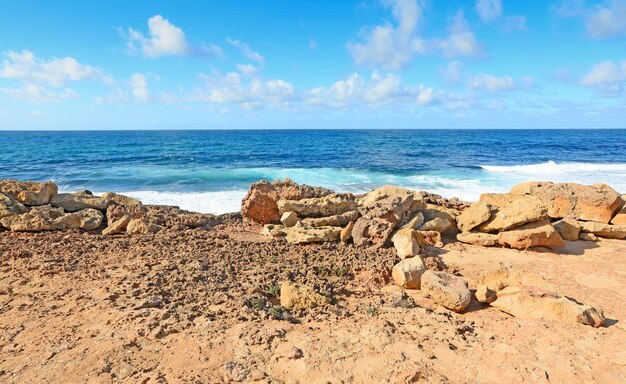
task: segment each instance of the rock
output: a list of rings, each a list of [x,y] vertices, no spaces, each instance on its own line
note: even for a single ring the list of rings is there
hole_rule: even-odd
[[[355,222],[350,222],[341,230],[340,237],[341,242],[346,243],[352,239],[352,232],[354,225]]]
[[[443,247],[442,236],[440,232],[434,231],[428,231],[418,230],[420,231],[415,231],[415,235],[417,239],[420,246],[431,246],[439,248]]]
[[[424,223],[419,229],[422,231],[435,231],[441,233],[445,232],[453,226],[453,222],[449,219],[437,217],[433,219]]]
[[[479,277],[477,282],[479,286],[484,285],[488,290],[492,290],[497,292],[509,286],[520,286],[524,285],[538,287],[547,290],[554,290],[555,288],[542,276],[538,274],[527,272],[523,270],[515,269],[505,266],[500,266],[502,267],[483,272]]]
[[[436,205],[431,204],[427,204],[425,209],[421,210],[424,216],[425,222],[431,221],[437,218],[445,219],[449,221],[453,224],[448,230],[447,232],[453,232],[458,230],[456,223],[456,217],[460,216],[460,211]]]
[[[158,205],[149,205],[144,207],[147,209],[146,216],[154,223],[162,226],[171,227],[178,227],[182,226],[192,228],[202,227],[210,223],[215,217],[214,215],[187,211],[174,206]],[[141,213],[141,206],[123,206],[122,211],[131,214],[135,211],[140,217]]]
[[[310,217],[324,217],[341,214],[350,211],[355,211],[357,208],[354,196],[351,193],[339,194],[334,193],[318,198],[310,198],[298,200],[292,200],[282,199],[278,201],[277,205],[280,213],[291,211],[295,212],[298,216],[303,218]]]
[[[396,250],[397,256],[403,259],[419,255],[420,247],[415,236],[415,231],[411,229],[407,228],[402,228],[395,233],[392,237],[392,241],[394,246]]]
[[[400,286],[407,289],[421,289],[421,281],[422,275],[427,271],[421,257],[417,256],[415,257],[405,259],[396,264],[392,269],[392,277],[395,283]]]
[[[359,216],[359,211],[349,211],[341,214],[326,217],[314,218],[306,218],[302,220],[302,224],[306,226],[318,227],[325,226],[335,226],[344,227],[349,223],[357,220]]]
[[[358,246],[371,246],[382,247],[387,243],[393,231],[411,212],[410,210],[413,203],[413,198],[411,194],[404,194],[402,195],[395,195],[376,201],[370,205],[361,207],[363,214],[355,223],[352,233],[354,244]]]
[[[577,220],[594,221],[604,223],[609,223],[615,213],[622,205],[623,201],[620,195],[610,187],[604,184],[597,184],[589,186],[572,183],[528,182],[517,185],[511,189],[511,193],[518,194],[524,194],[536,196],[545,202],[548,208],[548,215],[552,218],[560,218],[569,217]]]
[[[58,193],[58,187],[53,182],[49,181],[41,183],[30,181],[26,181],[24,182],[12,179],[2,179],[0,182],[0,192],[2,192],[10,195],[23,204],[31,206],[45,205],[49,203],[51,198]]]
[[[486,222],[491,218],[492,212],[492,206],[484,201],[478,201],[480,202],[473,203],[470,207],[466,209],[456,218],[457,222],[457,225],[462,232],[468,232],[480,225]]]
[[[465,233],[460,233],[456,235],[457,240],[464,243],[482,246],[494,246],[498,244],[498,235],[494,234],[481,233],[463,232]]]
[[[27,208],[13,197],[12,195],[5,193],[0,192],[0,219],[4,217],[12,215],[25,213],[27,210]]]
[[[298,226],[284,228],[283,231],[285,234],[287,242],[298,244],[314,243],[323,242],[338,241],[340,237],[342,227],[309,227],[296,225]]]
[[[28,212],[17,215],[6,216],[0,219],[0,225],[13,231],[33,232],[46,231],[52,231],[70,229],[78,229],[81,225],[81,217],[76,214],[66,214],[62,208],[54,208],[48,205],[31,208]]]
[[[129,206],[119,205],[109,205],[106,210],[107,223],[111,223],[114,222],[125,216],[129,216],[133,219],[138,219],[146,217],[148,210],[146,206],[140,205],[133,205]]]
[[[606,238],[617,239],[626,239],[626,225],[613,225],[597,222],[581,222],[582,231],[588,233],[592,233],[597,236]]]
[[[280,293],[280,305],[291,310],[300,310],[324,306],[331,303],[331,301],[329,297],[320,294],[308,286],[295,284],[288,281],[281,282]]]
[[[626,225],[626,206],[619,210],[618,213],[612,218],[613,219],[609,222],[614,225]],[[626,195],[622,195],[622,199],[626,199]]]
[[[122,233],[126,232],[127,225],[132,219],[130,215],[125,215],[117,220],[109,224],[107,228],[102,231],[102,235],[106,236],[114,234]]]
[[[578,240],[581,229],[581,225],[575,220],[566,218],[552,224],[559,233],[564,240],[574,241]]]
[[[295,225],[299,220],[299,219],[296,213],[292,211],[288,211],[283,213],[280,220],[282,224],[286,226],[287,227],[291,227]]]
[[[498,234],[498,240],[499,244],[508,246],[512,248],[521,249],[527,249],[531,247],[561,247],[566,244],[558,233],[548,220],[544,220],[527,224]]]
[[[594,241],[592,242],[598,241],[598,237],[592,233],[587,233],[581,232],[579,235],[579,239],[583,241]]]
[[[60,193],[62,194],[57,194],[51,198],[50,203],[53,206],[62,208],[67,212],[74,212],[89,208],[100,210],[105,210],[107,206],[106,200],[99,197],[86,194],[82,194]]]
[[[330,190],[318,187],[313,187],[306,185],[299,185],[288,179],[282,181],[276,181],[271,183],[267,181],[262,181],[252,184],[246,196],[242,202],[241,213],[244,218],[263,224],[275,223],[279,222],[280,215],[277,203],[280,199],[297,200],[307,198],[321,197],[333,193]]]
[[[273,237],[281,237],[286,236],[285,227],[284,225],[274,224],[266,224],[263,228],[261,232],[262,235]]]
[[[447,308],[456,312],[461,312],[469,305],[472,296],[466,280],[462,278],[446,272],[442,272],[427,270],[421,277],[421,290],[435,302]]]
[[[420,228],[423,224],[424,222],[424,216],[421,212],[417,212],[410,218],[409,219],[407,223],[402,226],[403,228],[407,228],[416,230]]]
[[[421,193],[419,192],[389,185],[385,185],[371,191],[357,200],[357,204],[361,207],[367,207],[372,205],[378,201],[394,196],[410,195],[412,198],[412,204],[410,208],[411,213],[427,208]]]
[[[478,286],[475,292],[475,296],[478,301],[482,303],[486,303],[488,304],[494,302],[497,298],[497,292],[489,288],[485,285],[478,285]]]
[[[153,223],[149,219],[145,218],[140,218],[138,219],[132,219],[128,222],[126,230],[129,235],[144,234],[153,234],[157,233],[165,228],[160,225]]]
[[[480,232],[490,233],[491,232],[499,232],[514,228],[524,224],[544,220],[547,216],[547,206],[540,198],[528,195],[504,194],[482,194],[479,199],[492,207],[490,219],[478,227]]]
[[[139,205],[143,204],[137,199],[132,198],[124,195],[113,192],[107,192],[102,195],[102,199],[106,201],[108,205],[114,204],[128,206],[135,205]]]
[[[572,324],[579,323],[599,327],[604,324],[605,318],[602,310],[598,308],[585,305],[579,304],[565,297],[549,291],[540,288],[529,286],[510,286],[497,293],[497,299],[490,305],[518,318],[526,319],[549,320]]]
[[[95,209],[88,208],[75,212],[80,218],[80,228],[87,231],[91,231],[99,228],[102,223],[104,219],[104,215],[99,211]]]

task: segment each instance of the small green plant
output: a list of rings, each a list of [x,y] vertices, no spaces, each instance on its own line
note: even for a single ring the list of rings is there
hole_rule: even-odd
[[[253,297],[245,301],[246,306],[253,309],[257,311],[259,311],[265,308],[266,306],[266,300],[262,298],[254,297]]]
[[[270,262],[275,264],[278,263],[278,259],[277,256],[274,255],[270,260]]]
[[[267,314],[274,319],[279,320],[283,320],[288,312],[288,311],[285,307],[281,306],[272,306],[267,312]]]
[[[279,297],[280,293],[280,286],[278,285],[271,284],[267,286],[267,293],[271,296]]]
[[[378,313],[378,308],[374,306],[368,306],[365,311],[366,311],[367,314],[374,317],[374,316],[378,316],[379,312]]]
[[[348,271],[345,267],[341,267],[335,266],[333,264],[332,273],[333,275],[338,277],[342,277],[346,275]]]

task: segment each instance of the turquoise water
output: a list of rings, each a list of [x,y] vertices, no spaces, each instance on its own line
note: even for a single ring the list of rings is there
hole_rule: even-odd
[[[473,200],[481,193],[505,191],[518,182],[529,180],[571,181],[590,184],[601,182],[609,184],[622,193],[626,192],[626,130],[299,130],[243,131],[112,131],[90,132],[0,132],[0,178],[12,178],[41,180],[52,179],[64,190],[90,189],[95,192],[120,191],[139,198],[149,203],[175,204],[188,209],[217,213],[237,210],[249,183],[261,179],[275,180],[289,177],[297,182],[325,186],[339,191],[362,192],[384,184],[392,184]]]

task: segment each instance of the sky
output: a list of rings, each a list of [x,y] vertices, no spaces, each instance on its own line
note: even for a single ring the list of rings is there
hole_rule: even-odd
[[[0,130],[207,129],[364,128],[626,128],[626,0],[561,0],[527,1],[502,0],[442,1],[429,0],[297,1],[282,0],[166,1],[42,1],[25,0],[0,3]]]

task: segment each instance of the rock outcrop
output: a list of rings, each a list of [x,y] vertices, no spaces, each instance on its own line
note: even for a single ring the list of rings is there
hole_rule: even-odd
[[[597,222],[581,222],[582,231],[586,233],[591,233],[597,236],[606,238],[617,239],[626,239],[626,225],[613,225]]]
[[[489,233],[505,231],[519,226],[525,224],[545,219],[547,216],[547,206],[542,200],[536,197],[528,195],[500,194],[482,194],[479,200],[494,208],[491,213],[490,219],[479,226],[481,232]]]
[[[500,245],[508,246],[512,248],[521,249],[527,249],[533,247],[561,247],[565,245],[565,242],[548,220],[544,220],[527,224],[498,234],[498,241]]]
[[[440,272],[427,270],[421,277],[421,289],[425,295],[437,303],[447,308],[456,312],[462,312],[468,306],[471,301],[472,296],[466,280],[462,278],[446,272]]]
[[[49,204],[51,198],[58,193],[58,189],[57,185],[50,181],[40,183],[32,181],[20,181],[12,179],[2,179],[0,182],[0,192],[8,194],[12,196],[22,204],[30,206],[36,206]]]
[[[55,207],[63,208],[67,212],[74,212],[89,208],[100,210],[105,210],[107,207],[107,201],[100,197],[84,193],[60,193],[62,194],[57,194],[50,199],[50,204]]]
[[[27,208],[13,197],[12,195],[5,193],[0,192],[0,219],[4,217],[24,213],[27,211]]]
[[[351,194],[333,194],[335,193],[318,198],[309,198],[298,200],[294,200],[282,199],[278,201],[277,206],[281,214],[288,211],[295,212],[299,218],[323,218],[335,215],[339,215],[351,211],[356,211],[356,207],[355,197]]]
[[[381,247],[387,244],[393,231],[411,212],[414,200],[412,194],[404,194],[400,195],[395,195],[383,198],[361,208],[362,216],[355,222],[352,234],[354,244],[358,246],[372,246]]]

